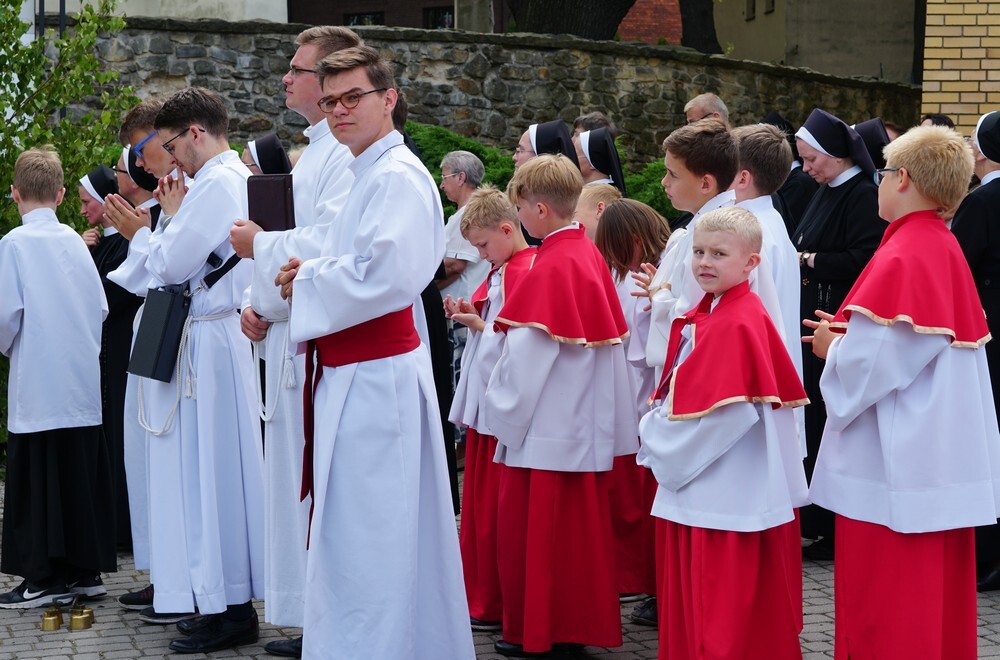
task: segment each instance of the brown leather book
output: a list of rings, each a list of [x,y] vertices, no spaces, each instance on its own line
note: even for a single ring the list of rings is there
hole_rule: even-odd
[[[249,219],[256,223],[265,231],[285,231],[295,227],[292,174],[264,174],[250,176],[247,180]]]

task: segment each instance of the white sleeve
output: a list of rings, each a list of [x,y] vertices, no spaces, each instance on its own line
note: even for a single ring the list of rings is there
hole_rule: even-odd
[[[20,331],[24,306],[23,289],[18,266],[18,260],[11,240],[6,241],[0,240],[0,353],[9,357],[15,340]]]
[[[640,423],[640,432],[641,447],[637,456],[638,463],[652,470],[658,483],[666,489],[675,492],[687,484],[728,451],[759,419],[759,414],[755,405],[750,403],[734,403],[719,408],[707,415],[693,420],[673,421],[668,419],[665,406],[659,407],[644,415]]]
[[[137,296],[146,297],[151,281],[150,273],[147,269],[147,263],[149,251],[149,242],[152,232],[148,227],[141,227],[129,242],[127,257],[115,270],[108,274],[108,279],[124,289]]]
[[[841,432],[857,417],[893,391],[906,389],[939,352],[950,349],[949,338],[943,335],[917,334],[910,325],[900,322],[892,326],[878,324],[856,311],[851,315],[846,334],[835,339],[830,346],[820,382],[820,387],[826,407],[829,430]]]
[[[323,225],[297,228],[281,232],[259,232],[254,239],[254,252],[252,281],[250,291],[249,303],[256,313],[266,318],[286,318],[288,314],[288,304],[280,295],[280,289],[273,283],[283,264],[294,256],[304,261],[318,257],[328,226]]]
[[[559,355],[560,345],[541,330],[525,327],[509,328],[501,356],[492,372],[487,388],[483,413],[485,427],[491,430],[501,443],[515,449],[522,445],[535,412],[536,407],[556,359]]]

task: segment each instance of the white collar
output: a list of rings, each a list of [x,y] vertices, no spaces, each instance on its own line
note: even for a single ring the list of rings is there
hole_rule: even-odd
[[[609,177],[597,180],[586,183],[585,186],[600,184],[605,184],[614,185],[614,180]]]
[[[580,225],[578,222],[574,221],[568,225],[555,230],[546,236],[543,240],[547,239],[557,233],[573,229],[579,229]]]
[[[22,216],[22,223],[26,224],[43,221],[54,221],[59,222],[55,212],[53,209],[45,207],[41,207],[28,212]]]
[[[304,130],[303,135],[312,143],[332,134],[330,130],[329,125],[325,118]]]
[[[735,204],[735,191],[727,190],[718,194],[706,202],[693,216],[692,223],[699,217],[704,214],[722,207],[731,206]]]
[[[986,174],[981,180],[981,185],[985,185],[995,180],[1000,179],[1000,170],[995,170]]]
[[[846,182],[862,171],[861,166],[854,165],[840,174],[827,184],[831,189],[839,186]]]
[[[119,233],[117,229],[113,227],[109,226],[103,228],[103,237],[109,237]]]
[[[794,171],[796,168],[800,168],[802,167],[802,163],[801,162],[797,160],[793,160],[790,167],[790,171]]]

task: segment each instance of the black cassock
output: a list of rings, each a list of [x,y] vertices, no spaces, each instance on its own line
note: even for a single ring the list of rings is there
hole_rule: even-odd
[[[134,295],[107,279],[108,274],[122,264],[127,256],[129,243],[121,234],[117,233],[104,237],[90,250],[101,278],[110,311],[103,325],[101,350],[100,354],[103,426],[111,460],[116,520],[116,540],[118,545],[131,545],[129,510],[124,463],[124,405],[126,388],[127,368],[130,354],[134,318],[144,299]]]
[[[775,208],[782,216],[789,236],[793,237],[809,204],[819,187],[815,180],[803,171],[800,166],[792,169],[782,186],[772,196]]]
[[[987,319],[987,323],[993,339],[985,347],[995,406],[1000,405],[1000,303],[1000,179],[995,179],[969,194],[958,208],[953,220],[952,229],[968,261]],[[990,568],[1000,562],[1000,524],[976,528],[976,548],[977,562]]]
[[[801,272],[800,316],[804,319],[814,319],[817,308],[832,314],[837,311],[857,278],[875,252],[888,225],[878,214],[877,189],[870,175],[861,172],[835,188],[825,185],[821,186],[807,208],[792,238],[796,251],[815,253],[814,269],[803,265]],[[806,436],[808,455],[804,462],[807,477],[811,479],[826,418],[826,413],[819,386],[824,362],[812,354],[810,345],[803,344],[803,380],[810,402],[805,411]],[[831,536],[833,532],[833,515],[813,504],[801,510],[802,533],[803,537]],[[802,335],[810,335],[812,331],[802,325]]]

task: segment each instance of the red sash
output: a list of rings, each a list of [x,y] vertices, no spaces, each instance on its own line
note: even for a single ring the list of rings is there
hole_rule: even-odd
[[[322,367],[336,367],[395,356],[410,352],[420,346],[420,339],[416,331],[413,320],[412,306],[405,308],[307,342],[305,367],[306,377],[304,385],[304,436],[303,465],[300,501],[312,497],[309,516],[311,533],[311,522],[314,505],[313,459],[314,449],[314,394],[322,375],[322,369],[315,369],[316,362]]]

